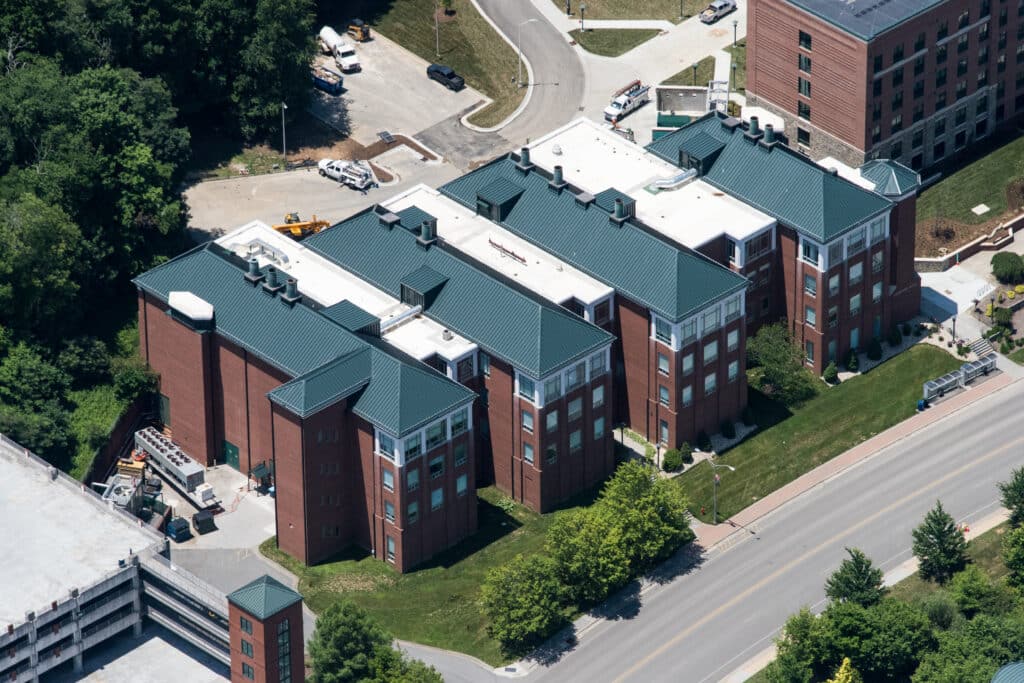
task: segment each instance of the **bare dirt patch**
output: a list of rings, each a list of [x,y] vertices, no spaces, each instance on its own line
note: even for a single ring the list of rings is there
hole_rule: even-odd
[[[929,219],[916,225],[915,257],[940,257],[956,250],[983,235],[989,234],[1001,221],[1003,217],[997,217],[983,223],[977,224],[965,224],[949,219]]]
[[[395,584],[395,578],[382,575],[373,575],[350,573],[342,573],[334,576],[326,583],[325,588],[330,591],[338,593],[353,592],[369,592]]]

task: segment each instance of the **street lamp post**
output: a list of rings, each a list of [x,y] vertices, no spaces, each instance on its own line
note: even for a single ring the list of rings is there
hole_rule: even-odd
[[[585,11],[587,7],[586,3],[581,2],[579,6],[580,14],[580,32],[582,33],[585,31],[584,24]]]
[[[517,83],[520,88],[523,86],[522,75],[522,55],[521,44],[522,26],[526,24],[536,22],[538,19],[532,18],[518,24],[518,38],[517,42],[518,60],[518,74]]]
[[[679,17],[680,21],[682,21],[684,17],[684,4],[683,0],[680,0],[679,7]]]
[[[286,137],[285,120],[285,112],[288,108],[286,103],[282,102],[281,105],[282,127],[282,148],[284,163],[283,169],[287,171]]]
[[[697,65],[695,62],[692,66],[692,85],[696,87],[696,81]]]
[[[730,471],[735,472],[735,468],[729,465],[717,463],[711,458],[707,461],[713,470],[713,524],[717,525],[717,492],[720,481],[720,477],[716,470],[723,468],[727,469]]]
[[[733,48],[735,49],[737,41],[737,34],[738,20],[734,19],[732,22],[732,24],[734,31]]]
[[[957,321],[956,315],[952,315],[952,333],[954,344],[956,344],[956,319]]]
[[[990,323],[994,325],[994,318],[995,304],[996,300],[995,296],[990,296],[990,306],[989,310],[990,314]]]

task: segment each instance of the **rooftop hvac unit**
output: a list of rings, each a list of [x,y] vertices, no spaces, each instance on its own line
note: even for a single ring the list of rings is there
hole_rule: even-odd
[[[182,484],[186,491],[191,492],[199,485],[203,483],[205,476],[205,469],[192,459],[180,449],[153,428],[151,427],[138,431],[135,436],[136,446],[151,454],[154,462]]]

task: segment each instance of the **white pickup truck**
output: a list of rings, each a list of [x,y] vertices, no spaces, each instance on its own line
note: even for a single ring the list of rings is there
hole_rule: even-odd
[[[701,22],[707,24],[713,23],[737,9],[736,0],[714,0],[701,12],[700,17]]]
[[[370,170],[357,161],[323,159],[317,164],[320,176],[328,177],[350,187],[359,190],[365,190],[372,186],[374,181],[373,176]]]
[[[615,124],[624,117],[650,100],[649,92],[650,86],[645,85],[639,80],[634,80],[614,93],[611,103],[603,111],[605,121]]]

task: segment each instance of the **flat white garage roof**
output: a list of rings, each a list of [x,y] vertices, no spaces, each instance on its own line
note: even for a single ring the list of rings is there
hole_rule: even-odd
[[[67,599],[72,588],[88,588],[118,569],[118,560],[129,558],[130,551],[137,554],[162,542],[162,536],[144,528],[127,515],[108,508],[98,497],[64,474],[51,478],[49,466],[7,442],[0,439],[0,559],[0,626],[24,623],[26,611],[43,611],[49,608],[51,601]]]
[[[682,170],[589,119],[579,118],[539,139],[530,146],[530,162],[551,171],[555,165],[562,165],[565,180],[593,194],[614,187],[636,200],[636,216],[651,228],[678,243],[694,249],[723,234],[742,240],[773,226],[776,222],[769,216],[700,180],[691,181],[674,189],[654,190],[652,182],[678,177]]]

